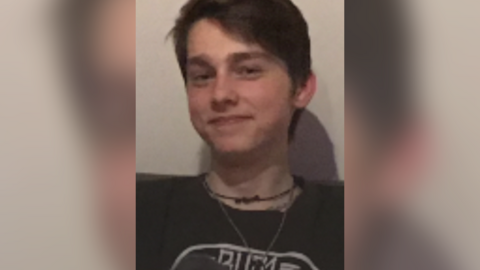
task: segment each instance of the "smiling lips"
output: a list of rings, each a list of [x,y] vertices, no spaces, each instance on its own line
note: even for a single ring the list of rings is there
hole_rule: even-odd
[[[246,121],[252,119],[252,117],[251,116],[239,115],[231,115],[233,116],[228,116],[216,117],[207,122],[210,124],[219,127],[233,125],[245,122]]]

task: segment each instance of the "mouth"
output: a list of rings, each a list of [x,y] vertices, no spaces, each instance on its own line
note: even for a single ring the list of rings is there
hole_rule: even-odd
[[[216,117],[208,121],[209,124],[218,127],[234,125],[244,123],[244,122],[252,119],[252,117],[250,116],[236,115],[232,116],[228,116]]]

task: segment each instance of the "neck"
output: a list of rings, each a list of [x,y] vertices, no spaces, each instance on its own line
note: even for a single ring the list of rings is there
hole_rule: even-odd
[[[251,197],[257,195],[261,197],[267,197],[276,195],[288,189],[292,186],[293,182],[290,172],[288,162],[287,147],[283,147],[257,154],[251,154],[239,155],[228,157],[213,152],[212,161],[212,170],[208,179],[210,187],[217,193],[228,196],[235,197]]]

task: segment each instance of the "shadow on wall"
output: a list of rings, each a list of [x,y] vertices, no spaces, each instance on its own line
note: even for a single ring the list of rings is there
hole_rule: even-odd
[[[314,114],[306,109],[301,116],[295,131],[294,138],[290,145],[289,154],[289,160],[291,169],[293,174],[304,177],[305,179],[318,181],[327,180],[338,180],[338,173],[334,155],[334,148],[325,128]],[[209,170],[210,166],[210,151],[207,145],[204,144],[200,150],[200,161],[199,168],[201,172],[205,172]]]
[[[291,142],[289,152],[289,160],[291,168],[293,174],[302,176],[309,180],[338,180],[338,173],[334,153],[334,148],[332,143],[325,128],[316,116],[307,109],[302,114],[300,118],[294,134],[294,140]]]

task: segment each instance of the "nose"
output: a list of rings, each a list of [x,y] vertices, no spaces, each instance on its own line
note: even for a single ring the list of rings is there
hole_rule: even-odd
[[[228,78],[228,76],[219,74],[216,79],[213,87],[212,94],[212,106],[214,110],[223,111],[230,106],[235,106],[238,102],[238,94],[235,88],[234,82]]]

